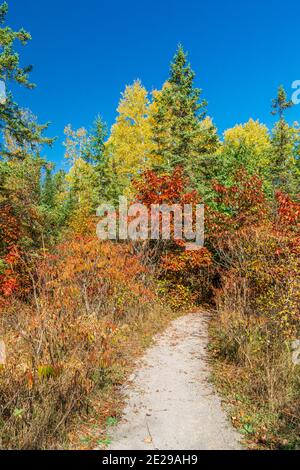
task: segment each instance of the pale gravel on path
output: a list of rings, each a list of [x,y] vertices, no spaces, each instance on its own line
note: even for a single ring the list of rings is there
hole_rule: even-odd
[[[163,334],[157,336],[153,345],[146,352],[124,390],[126,397],[126,406],[122,420],[116,427],[111,429],[112,443],[107,450],[209,450],[229,450],[240,449],[239,436],[229,423],[221,405],[221,401],[209,381],[210,372],[208,367],[206,350],[208,341],[207,325],[208,319],[204,313],[193,313],[175,320]]]

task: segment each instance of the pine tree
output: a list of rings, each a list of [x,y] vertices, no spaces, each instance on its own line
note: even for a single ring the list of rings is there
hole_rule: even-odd
[[[97,116],[93,124],[92,130],[89,132],[85,148],[82,149],[82,158],[87,162],[96,166],[102,164],[105,147],[105,140],[107,136],[107,126],[101,117],[102,116]]]
[[[23,147],[25,144],[33,150],[40,144],[51,144],[54,140],[42,136],[43,132],[48,126],[47,124],[41,125],[34,120],[28,118],[28,114],[23,111],[15,102],[9,87],[10,83],[16,83],[30,89],[36,86],[29,81],[29,75],[33,66],[21,67],[19,55],[16,51],[14,42],[19,41],[22,45],[26,45],[31,38],[30,34],[23,29],[14,32],[9,26],[1,27],[5,22],[8,9],[7,3],[3,3],[0,8],[0,81],[4,82],[7,93],[6,99],[0,100],[0,132],[8,134],[13,138],[18,149],[18,153],[13,155],[23,159],[26,154]],[[6,147],[0,141],[0,151],[3,156],[12,156]]]
[[[110,199],[109,193],[111,189],[113,178],[108,159],[106,140],[108,133],[107,126],[101,116],[97,116],[94,122],[92,129],[88,134],[87,143],[83,151],[82,156],[83,160],[93,166],[97,177],[97,203],[99,203]]]
[[[53,165],[46,165],[45,176],[44,181],[42,186],[41,197],[41,201],[43,205],[50,209],[54,208],[55,204],[55,185],[53,173]]]
[[[276,98],[272,100],[272,109],[271,114],[274,115],[279,115],[279,119],[280,121],[284,120],[284,113],[285,111],[293,106],[293,102],[291,100],[287,101],[287,95],[283,86],[281,85],[278,89],[277,96]]]
[[[218,141],[216,131],[211,121],[208,126],[203,124],[206,113],[206,100],[200,100],[202,91],[194,87],[194,81],[195,75],[187,61],[187,55],[181,46],[179,46],[171,66],[170,75],[161,92],[154,94],[155,103],[153,107],[152,126],[153,138],[155,146],[154,153],[162,162],[157,168],[161,171],[169,173],[177,166],[182,166],[189,177],[194,181],[194,186],[201,178],[201,166],[203,157],[207,152],[209,147],[215,148]]]
[[[300,174],[299,170],[300,142],[300,135],[299,128],[295,126],[290,126],[285,119],[285,111],[292,107],[293,105],[292,101],[287,100],[287,95],[283,87],[281,85],[278,90],[277,96],[272,102],[272,115],[278,115],[279,119],[275,125],[272,134],[272,145],[273,149],[272,156],[271,167],[273,186],[275,187],[279,187],[290,193],[299,193]]]

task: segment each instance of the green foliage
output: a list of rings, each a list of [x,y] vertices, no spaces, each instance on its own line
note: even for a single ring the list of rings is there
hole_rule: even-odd
[[[100,165],[103,163],[105,147],[105,140],[107,136],[108,131],[107,130],[107,126],[101,117],[102,116],[97,116],[93,124],[93,127],[89,135],[87,142],[86,148],[83,149],[83,159],[89,163],[96,165]]]
[[[271,170],[273,186],[277,188],[281,188],[290,193],[295,194],[299,193],[300,175],[299,159],[300,157],[300,130],[298,125],[291,126],[285,121],[284,112],[288,109],[293,106],[292,102],[287,100],[287,96],[283,87],[279,87],[277,98],[273,100],[272,109],[273,109],[272,114],[280,116],[278,122],[276,123],[272,132],[272,151]]]
[[[69,225],[78,232],[80,224],[84,226],[89,218],[96,213],[96,209],[100,202],[105,196],[111,187],[112,180],[110,176],[109,166],[106,158],[104,141],[107,133],[105,124],[99,116],[95,121],[93,129],[89,132],[84,128],[73,130],[70,124],[65,129],[66,139],[64,144],[66,148],[65,157],[71,162],[71,166],[68,172],[65,176],[65,199],[69,200],[72,210],[70,216]]]
[[[204,121],[206,110],[206,101],[200,99],[201,91],[193,85],[195,75],[187,61],[187,55],[180,45],[171,65],[170,77],[159,94],[154,95],[155,103],[152,122],[153,139],[155,144],[154,153],[160,158],[161,162],[157,167],[161,171],[170,173],[178,166],[182,166],[189,177],[194,188],[200,185],[203,174],[203,167],[207,152],[216,149],[218,143],[218,139],[215,128],[210,120]]]
[[[32,70],[32,66],[22,67],[20,65],[19,54],[15,51],[14,46],[15,41],[18,40],[22,45],[26,45],[29,40],[31,40],[31,35],[23,29],[14,32],[10,27],[2,27],[0,30],[0,43],[2,47],[2,51],[0,57],[0,79],[5,80],[12,80],[29,88],[33,88],[34,86],[29,80],[29,74]],[[2,26],[5,22],[6,16],[8,12],[8,5],[5,1],[0,7],[0,23]]]
[[[51,144],[53,140],[42,136],[43,132],[49,125],[39,125],[32,119],[28,118],[28,116],[14,101],[12,93],[8,90],[6,102],[0,103],[0,133],[5,133],[12,137],[17,145],[17,151],[13,155],[23,158],[27,150],[22,147],[28,144],[33,151],[40,144]],[[7,26],[0,28],[0,80],[4,81],[7,87],[13,82],[28,88],[33,88],[34,86],[29,80],[29,74],[32,70],[32,66],[21,67],[19,55],[16,51],[15,41],[18,41],[22,45],[26,45],[31,38],[30,34],[23,29],[16,31]],[[0,7],[0,26],[4,24],[8,10],[8,3],[3,3]],[[0,148],[1,154],[11,156],[12,152],[0,142]]]
[[[287,95],[282,85],[278,88],[277,96],[276,98],[272,100],[272,110],[271,114],[273,115],[277,115],[278,114],[280,120],[284,118],[284,111],[292,107],[293,105],[292,101],[288,100],[287,99]]]

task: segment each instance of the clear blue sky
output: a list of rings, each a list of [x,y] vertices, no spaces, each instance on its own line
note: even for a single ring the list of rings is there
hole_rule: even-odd
[[[32,109],[41,121],[52,121],[49,134],[59,138],[52,150],[47,151],[48,158],[61,166],[63,159],[63,128],[70,122],[74,127],[89,126],[96,114],[100,113],[110,126],[115,118],[118,101],[125,86],[139,77],[148,90],[161,87],[168,75],[169,64],[180,41],[189,52],[189,58],[196,75],[196,85],[203,89],[203,96],[209,101],[208,111],[221,133],[228,127],[247,120],[251,117],[271,125],[270,104],[280,83],[292,94],[291,83],[300,78],[300,0],[205,0],[151,0],[111,1],[93,0],[8,0],[10,8],[8,23],[15,28],[23,27],[32,33],[33,40],[22,51],[22,64],[33,64],[32,80],[39,86],[33,91],[17,91],[16,96],[19,103]],[[300,120],[300,104],[289,112],[289,120]]]

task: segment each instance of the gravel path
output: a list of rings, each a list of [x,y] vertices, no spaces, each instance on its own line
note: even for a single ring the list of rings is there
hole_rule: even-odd
[[[112,442],[108,450],[172,450],[241,449],[239,442],[239,436],[229,423],[221,406],[221,402],[208,381],[209,377],[209,371],[206,357],[207,337],[207,318],[202,312],[185,316],[174,321],[164,334],[157,336],[153,345],[146,353],[124,389],[127,399],[123,419],[111,432]]]

